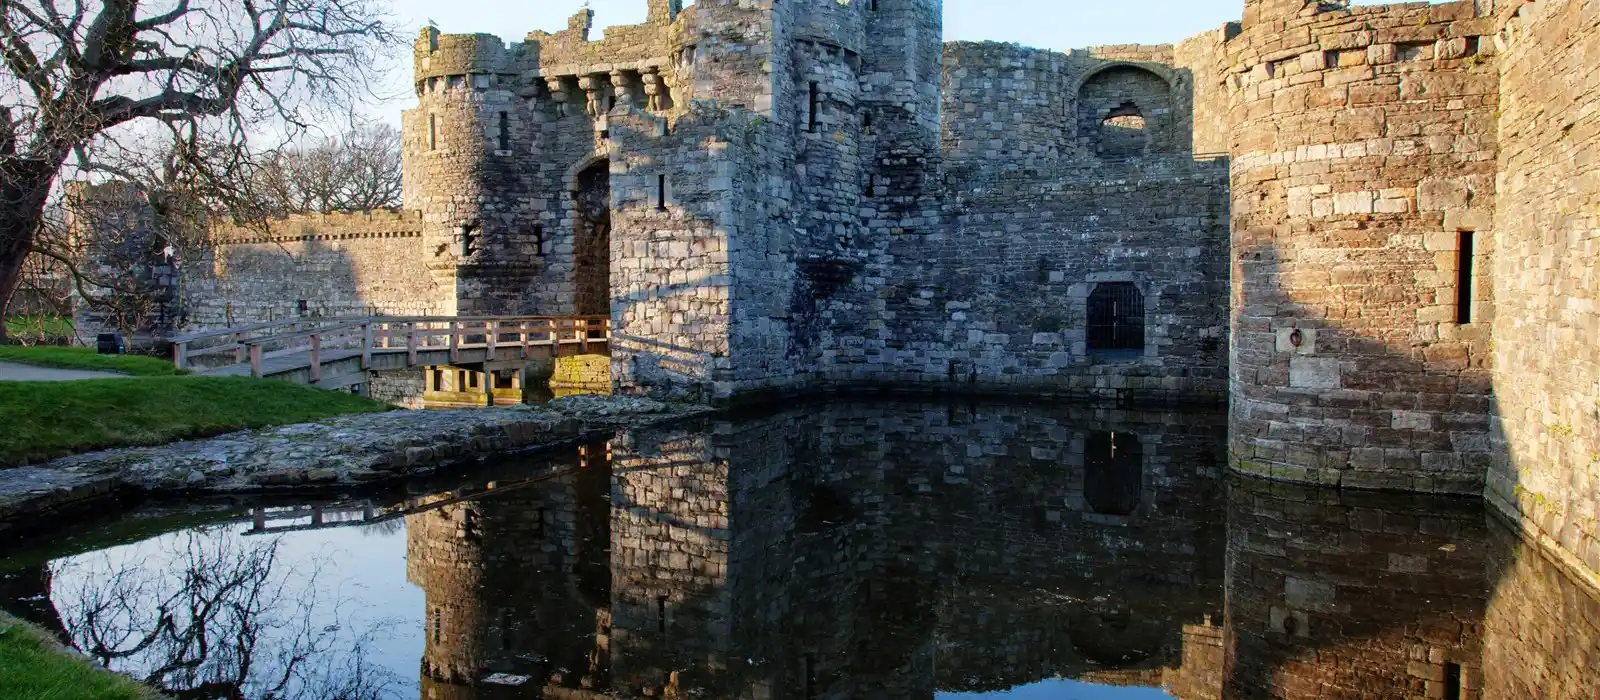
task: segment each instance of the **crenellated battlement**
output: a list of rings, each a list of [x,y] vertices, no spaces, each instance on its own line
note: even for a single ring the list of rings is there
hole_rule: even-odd
[[[319,240],[323,241],[377,238],[405,238],[421,236],[424,226],[422,212],[411,210],[377,210],[373,211],[300,214],[243,223],[223,223],[212,227],[214,239],[219,245],[238,245],[280,242]]]

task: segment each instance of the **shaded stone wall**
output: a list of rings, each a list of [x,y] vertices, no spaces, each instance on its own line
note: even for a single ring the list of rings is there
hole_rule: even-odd
[[[880,166],[862,203],[876,207],[864,263],[823,307],[833,322],[824,332],[823,375],[838,383],[887,382],[1060,393],[1088,397],[1158,397],[1220,400],[1223,390],[1223,271],[1227,193],[1220,164],[1195,161],[1191,153],[1192,70],[1172,68],[1172,47],[1114,47],[1062,54],[998,44],[952,44],[944,47],[943,155],[910,164],[920,176]],[[1132,282],[1144,297],[1145,351],[1131,358],[1093,358],[1086,347],[1089,296],[1099,283]],[[1131,152],[1101,153],[1106,119],[1143,114]]]
[[[183,279],[191,327],[199,329],[244,325],[301,317],[385,315],[415,316],[440,314],[448,308],[448,290],[440,289],[426,269],[430,256],[423,241],[421,217],[409,212],[373,212],[354,214],[305,215],[219,229],[215,234],[217,243],[203,258],[185,267]]]
[[[1473,2],[1314,9],[1301,2],[1250,3],[1240,35],[1228,43],[1232,198],[1232,463],[1237,469],[1275,478],[1348,486],[1466,493],[1481,492],[1488,456],[1489,354],[1489,220],[1494,197],[1497,91],[1492,20],[1476,15]],[[1457,323],[1457,248],[1460,231],[1480,231],[1474,266],[1472,319]]]
[[[1544,0],[1509,4],[1497,40],[1507,48],[1501,59],[1499,190],[1494,222],[1493,292],[1496,308],[1493,367],[1496,398],[1492,425],[1495,459],[1489,471],[1487,494],[1490,504],[1520,521],[1527,533],[1562,551],[1600,587],[1600,340],[1600,176],[1600,120],[1593,115],[1600,106],[1600,73],[1573,67],[1592,65],[1600,50],[1600,2]]]

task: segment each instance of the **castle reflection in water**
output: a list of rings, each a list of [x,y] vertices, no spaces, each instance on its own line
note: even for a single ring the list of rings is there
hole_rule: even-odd
[[[433,508],[406,517],[408,578],[425,591],[422,697],[431,700],[511,698],[933,698],[936,693],[1000,691],[1058,677],[1122,687],[1162,687],[1177,698],[1600,698],[1600,602],[1486,516],[1478,501],[1318,490],[1225,478],[1223,425],[1217,416],[986,404],[838,403],[800,407],[762,417],[632,432],[583,448],[563,474],[465,500],[443,492]]]

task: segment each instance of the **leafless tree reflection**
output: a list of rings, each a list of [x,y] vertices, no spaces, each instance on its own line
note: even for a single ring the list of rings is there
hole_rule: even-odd
[[[178,699],[221,698],[244,700],[361,700],[388,696],[397,679],[371,661],[366,649],[395,625],[392,619],[363,625],[366,629],[349,629],[348,598],[322,576],[331,566],[327,553],[292,562],[280,556],[279,539],[250,540],[218,530],[198,530],[177,535],[159,544],[147,543],[119,556],[106,552],[51,564],[57,585],[53,597],[73,644],[107,666],[142,679]]]

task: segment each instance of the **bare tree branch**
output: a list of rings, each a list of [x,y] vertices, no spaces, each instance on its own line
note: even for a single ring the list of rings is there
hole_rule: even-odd
[[[353,104],[370,95],[380,55],[402,46],[385,21],[379,0],[99,0],[93,3],[58,0],[2,0],[0,8],[0,166],[0,312],[18,285],[23,262],[34,246],[53,187],[75,153],[74,167],[91,170],[89,156],[139,122],[189,126],[191,130],[227,133],[229,147],[245,153],[250,131],[269,122],[298,130],[313,122],[312,113],[329,108],[348,114]],[[190,171],[246,176],[248,168],[194,168]]]

